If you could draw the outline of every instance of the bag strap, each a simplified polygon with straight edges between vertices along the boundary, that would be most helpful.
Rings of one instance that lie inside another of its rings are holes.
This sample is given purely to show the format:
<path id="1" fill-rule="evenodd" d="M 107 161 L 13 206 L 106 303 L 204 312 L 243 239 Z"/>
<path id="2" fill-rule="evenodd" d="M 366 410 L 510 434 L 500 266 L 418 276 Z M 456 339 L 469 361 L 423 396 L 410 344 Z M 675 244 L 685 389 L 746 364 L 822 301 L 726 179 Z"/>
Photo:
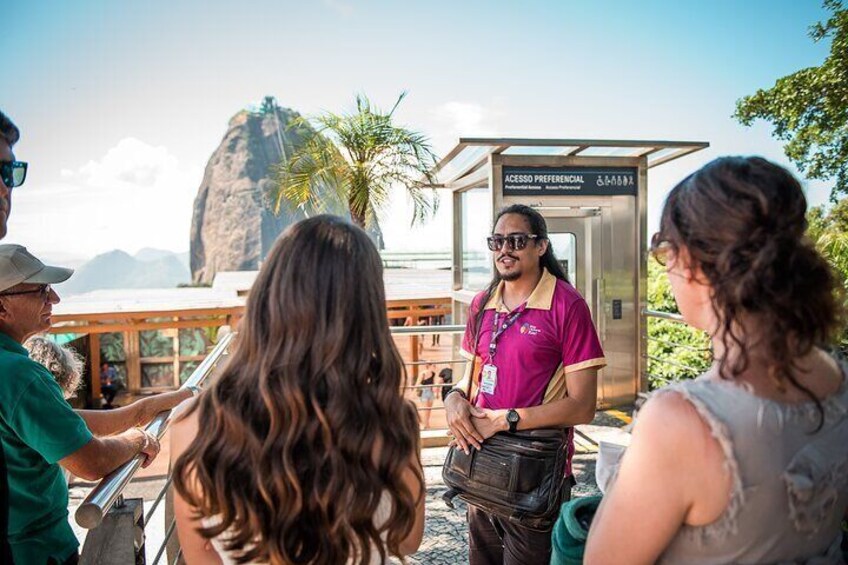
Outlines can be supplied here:
<path id="1" fill-rule="evenodd" d="M 477 356 L 477 351 L 482 331 L 482 324 L 485 311 L 485 307 L 491 298 L 491 292 L 487 292 L 483 301 L 481 300 L 478 312 L 476 313 L 475 324 L 476 325 L 472 355 L 471 368 L 467 385 L 467 389 L 464 391 L 469 402 L 472 406 L 475 400 L 471 396 L 472 387 L 474 378 L 475 367 Z"/>

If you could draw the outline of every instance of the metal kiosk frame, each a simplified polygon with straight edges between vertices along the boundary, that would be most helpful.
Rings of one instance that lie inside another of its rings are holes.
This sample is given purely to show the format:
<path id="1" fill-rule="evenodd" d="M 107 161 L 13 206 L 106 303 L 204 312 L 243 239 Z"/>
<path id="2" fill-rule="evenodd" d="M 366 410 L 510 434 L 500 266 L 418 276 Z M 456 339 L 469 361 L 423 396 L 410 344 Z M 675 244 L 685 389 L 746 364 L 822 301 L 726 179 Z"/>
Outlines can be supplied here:
<path id="1" fill-rule="evenodd" d="M 647 216 L 648 170 L 708 147 L 708 142 L 622 140 L 477 138 L 464 138 L 435 166 L 436 188 L 451 190 L 453 206 L 452 270 L 453 274 L 452 312 L 455 323 L 465 323 L 467 308 L 475 293 L 482 289 L 491 277 L 491 259 L 484 242 L 496 210 L 517 202 L 535 207 L 545 216 L 556 254 L 591 308 L 607 356 L 608 366 L 600 372 L 598 398 L 600 409 L 632 403 L 638 392 L 647 390 L 647 325 L 643 313 L 647 306 Z"/>

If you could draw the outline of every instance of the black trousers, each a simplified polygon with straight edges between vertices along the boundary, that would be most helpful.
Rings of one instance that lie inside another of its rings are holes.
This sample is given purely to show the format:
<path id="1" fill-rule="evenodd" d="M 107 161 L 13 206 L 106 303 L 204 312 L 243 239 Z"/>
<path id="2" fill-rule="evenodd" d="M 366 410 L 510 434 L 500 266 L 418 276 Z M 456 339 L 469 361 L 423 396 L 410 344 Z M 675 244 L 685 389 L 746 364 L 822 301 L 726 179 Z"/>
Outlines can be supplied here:
<path id="1" fill-rule="evenodd" d="M 551 531 L 541 532 L 517 525 L 469 504 L 467 514 L 469 526 L 469 565 L 546 565 L 550 563 L 551 551 Z M 573 478 L 569 477 L 563 487 L 560 503 L 570 500 Z"/>
<path id="2" fill-rule="evenodd" d="M 116 396 L 117 392 L 117 387 L 114 385 L 102 385 L 100 390 L 102 394 L 106 401 L 107 406 L 111 406 Z"/>

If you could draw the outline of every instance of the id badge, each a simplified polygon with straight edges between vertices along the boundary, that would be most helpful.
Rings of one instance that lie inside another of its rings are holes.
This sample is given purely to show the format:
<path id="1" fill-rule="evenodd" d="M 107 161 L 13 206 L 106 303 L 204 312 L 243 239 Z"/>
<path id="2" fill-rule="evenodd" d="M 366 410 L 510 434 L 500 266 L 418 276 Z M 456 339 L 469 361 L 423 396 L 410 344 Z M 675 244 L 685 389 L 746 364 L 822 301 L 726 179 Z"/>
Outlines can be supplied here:
<path id="1" fill-rule="evenodd" d="M 491 364 L 487 364 L 483 366 L 481 378 L 481 383 L 480 387 L 482 392 L 490 395 L 495 393 L 497 382 L 497 367 Z"/>

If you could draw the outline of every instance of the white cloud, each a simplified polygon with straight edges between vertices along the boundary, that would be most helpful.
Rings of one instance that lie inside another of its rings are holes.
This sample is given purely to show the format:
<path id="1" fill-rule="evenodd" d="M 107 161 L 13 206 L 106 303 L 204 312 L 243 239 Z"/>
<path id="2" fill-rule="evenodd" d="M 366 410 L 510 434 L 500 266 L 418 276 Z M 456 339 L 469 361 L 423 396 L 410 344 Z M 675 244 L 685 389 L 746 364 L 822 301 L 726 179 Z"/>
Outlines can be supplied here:
<path id="1" fill-rule="evenodd" d="M 494 135 L 496 129 L 492 122 L 496 117 L 493 111 L 479 104 L 455 101 L 451 101 L 438 106 L 433 113 L 435 118 L 459 135 L 468 136 L 485 136 Z"/>
<path id="2" fill-rule="evenodd" d="M 431 110 L 431 116 L 435 125 L 433 129 L 439 133 L 432 138 L 433 145 L 439 154 L 443 155 L 455 146 L 460 137 L 493 137 L 502 133 L 499 124 L 505 114 L 500 108 L 501 104 L 495 102 L 489 105 L 485 105 L 473 102 L 453 101 L 448 101 Z"/>
<path id="3" fill-rule="evenodd" d="M 156 185 L 161 181 L 165 180 L 177 170 L 177 159 L 168 153 L 167 149 L 162 146 L 154 147 L 132 137 L 120 140 L 116 146 L 108 150 L 105 156 L 98 161 L 90 161 L 79 169 L 77 173 L 90 186 L 104 188 L 121 188 L 148 187 Z"/>
<path id="4" fill-rule="evenodd" d="M 114 249 L 122 249 L 131 253 L 143 247 L 154 247 L 182 251 L 189 247 L 189 233 L 194 197 L 202 177 L 201 167 L 182 167 L 178 159 L 164 147 L 155 147 L 131 137 L 121 140 L 99 159 L 90 161 L 75 169 L 60 171 L 61 182 L 30 186 L 14 195 L 13 209 L 10 219 L 10 236 L 35 252 L 69 251 L 88 257 Z"/>

